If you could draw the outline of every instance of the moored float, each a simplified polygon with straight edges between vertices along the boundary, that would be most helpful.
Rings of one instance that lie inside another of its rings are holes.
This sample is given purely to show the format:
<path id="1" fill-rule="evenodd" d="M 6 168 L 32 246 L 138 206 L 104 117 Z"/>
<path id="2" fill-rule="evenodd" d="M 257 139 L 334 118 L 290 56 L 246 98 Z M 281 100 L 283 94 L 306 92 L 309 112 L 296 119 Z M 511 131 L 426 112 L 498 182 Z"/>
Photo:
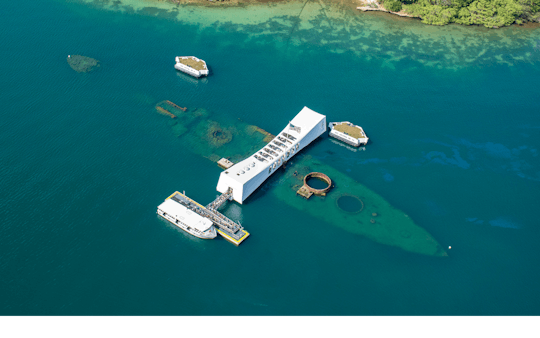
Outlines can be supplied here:
<path id="1" fill-rule="evenodd" d="M 198 78 L 202 76 L 207 76 L 209 73 L 207 65 L 205 61 L 193 56 L 177 56 L 175 59 L 176 63 L 174 67 L 178 70 L 195 77 Z"/>
<path id="2" fill-rule="evenodd" d="M 329 135 L 330 136 L 355 147 L 367 144 L 369 139 L 362 128 L 347 121 L 342 122 L 333 122 L 329 123 L 330 132 Z"/>

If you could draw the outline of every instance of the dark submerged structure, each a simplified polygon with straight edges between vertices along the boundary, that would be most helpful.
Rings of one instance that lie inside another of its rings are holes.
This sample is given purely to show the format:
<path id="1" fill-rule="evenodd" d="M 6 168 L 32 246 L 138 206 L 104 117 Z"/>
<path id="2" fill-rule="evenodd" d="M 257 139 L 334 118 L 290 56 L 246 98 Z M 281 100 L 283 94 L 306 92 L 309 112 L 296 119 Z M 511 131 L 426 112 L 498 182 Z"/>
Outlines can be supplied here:
<path id="1" fill-rule="evenodd" d="M 78 55 L 68 55 L 67 61 L 71 68 L 79 73 L 87 73 L 91 71 L 100 66 L 99 61 L 95 59 L 89 57 Z"/>

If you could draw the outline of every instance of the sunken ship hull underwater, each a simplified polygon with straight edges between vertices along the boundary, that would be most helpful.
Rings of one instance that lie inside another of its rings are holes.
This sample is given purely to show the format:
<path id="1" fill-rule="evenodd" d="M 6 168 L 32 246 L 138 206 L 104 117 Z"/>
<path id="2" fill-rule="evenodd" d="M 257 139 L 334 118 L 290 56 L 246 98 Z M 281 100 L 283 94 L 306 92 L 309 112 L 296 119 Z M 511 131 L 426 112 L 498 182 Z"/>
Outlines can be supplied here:
<path id="1" fill-rule="evenodd" d="M 265 175 L 257 180 L 268 195 L 274 196 L 285 204 L 299 210 L 303 213 L 349 233 L 363 236 L 378 243 L 401 248 L 410 252 L 433 256 L 447 256 L 446 250 L 426 230 L 416 224 L 408 215 L 389 204 L 384 198 L 339 170 L 304 153 L 297 154 L 290 160 L 286 167 L 281 166 L 278 172 L 271 179 L 280 183 L 264 185 Z M 185 148 L 216 163 L 224 157 L 237 164 L 255 155 L 267 159 L 258 152 L 277 137 L 257 126 L 246 123 L 222 114 L 214 114 L 203 108 L 189 109 L 185 111 L 170 105 L 170 101 L 162 101 L 156 106 L 157 110 L 165 110 L 178 118 L 167 119 L 173 133 Z M 313 171 L 321 172 L 329 176 L 335 184 L 331 191 L 325 196 L 312 197 L 308 200 L 295 195 L 297 191 L 303 184 L 303 176 Z M 350 201 L 355 202 L 358 207 L 352 210 L 345 207 Z M 250 198 L 245 199 L 243 193 L 234 200 L 241 200 L 244 205 Z M 308 226 L 300 223 L 293 226 Z M 242 170 L 247 165 L 242 162 Z M 252 188 L 247 187 L 246 194 Z"/>

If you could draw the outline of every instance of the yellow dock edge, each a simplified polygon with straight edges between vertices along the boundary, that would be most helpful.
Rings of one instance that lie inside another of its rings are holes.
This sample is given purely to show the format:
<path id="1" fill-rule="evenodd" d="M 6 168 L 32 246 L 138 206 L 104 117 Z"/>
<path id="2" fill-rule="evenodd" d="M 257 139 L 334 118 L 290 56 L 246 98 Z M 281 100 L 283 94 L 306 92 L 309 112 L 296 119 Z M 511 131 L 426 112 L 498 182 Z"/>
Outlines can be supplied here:
<path id="1" fill-rule="evenodd" d="M 238 246 L 250 235 L 247 231 L 243 230 L 246 233 L 241 238 L 237 240 L 231 237 L 217 228 L 217 232 L 223 237 L 230 242 Z M 197 202 L 177 191 L 174 192 L 174 193 L 169 196 L 166 200 L 170 199 L 171 198 L 176 194 L 183 196 L 187 199 L 191 201 L 199 206 L 204 209 L 206 209 L 206 208 Z"/>
<path id="2" fill-rule="evenodd" d="M 167 200 L 174 196 L 174 195 L 178 193 L 179 194 L 181 194 L 177 191 L 175 192 L 165 199 Z"/>
<path id="3" fill-rule="evenodd" d="M 250 235 L 247 231 L 244 230 L 245 234 L 246 235 L 242 236 L 239 240 L 237 240 L 229 236 L 220 230 L 218 228 L 217 232 L 223 237 L 230 242 L 238 246 Z"/>
<path id="4" fill-rule="evenodd" d="M 182 195 L 183 196 L 187 199 L 196 204 L 200 207 L 204 209 L 207 209 L 199 203 L 195 201 L 183 194 L 177 191 L 176 191 L 168 197 L 165 199 L 167 200 L 174 196 L 176 194 Z"/>

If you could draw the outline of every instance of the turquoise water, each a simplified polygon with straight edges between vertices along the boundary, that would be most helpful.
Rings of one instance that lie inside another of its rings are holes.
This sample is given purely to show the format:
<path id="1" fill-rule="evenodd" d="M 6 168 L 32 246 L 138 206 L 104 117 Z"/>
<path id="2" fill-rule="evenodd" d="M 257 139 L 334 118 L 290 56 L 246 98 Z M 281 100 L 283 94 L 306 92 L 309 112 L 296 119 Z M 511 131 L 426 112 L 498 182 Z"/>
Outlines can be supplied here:
<path id="1" fill-rule="evenodd" d="M 0 41 L 2 118 L 0 122 L 0 296 L 1 315 L 518 315 L 539 315 L 540 298 L 535 286 L 539 278 L 537 244 L 540 233 L 537 220 L 540 180 L 540 119 L 538 115 L 540 67 L 540 28 L 516 27 L 495 31 L 466 27 L 427 27 L 416 21 L 353 13 L 348 9 L 310 3 L 295 18 L 278 6 L 220 12 L 190 7 L 157 10 L 108 1 L 32 1 L 4 2 Z M 154 104 L 167 99 L 186 107 L 201 107 L 230 120 L 240 119 L 275 134 L 305 105 L 328 116 L 329 121 L 348 120 L 362 125 L 371 141 L 364 151 L 353 152 L 325 138 L 306 150 L 314 158 L 332 165 L 384 197 L 395 207 L 404 211 L 448 250 L 448 257 L 429 257 L 382 245 L 332 226 L 284 204 L 270 194 L 272 180 L 243 205 L 229 204 L 224 213 L 242 222 L 252 236 L 238 248 L 223 240 L 205 241 L 192 238 L 156 216 L 156 207 L 175 190 L 185 190 L 189 196 L 205 204 L 215 198 L 219 167 L 191 151 L 174 136 L 167 117 L 156 113 Z M 175 55 L 196 55 L 208 61 L 212 75 L 198 82 L 173 71 Z M 65 61 L 68 54 L 81 54 L 101 60 L 101 67 L 87 75 L 74 72 Z"/>

